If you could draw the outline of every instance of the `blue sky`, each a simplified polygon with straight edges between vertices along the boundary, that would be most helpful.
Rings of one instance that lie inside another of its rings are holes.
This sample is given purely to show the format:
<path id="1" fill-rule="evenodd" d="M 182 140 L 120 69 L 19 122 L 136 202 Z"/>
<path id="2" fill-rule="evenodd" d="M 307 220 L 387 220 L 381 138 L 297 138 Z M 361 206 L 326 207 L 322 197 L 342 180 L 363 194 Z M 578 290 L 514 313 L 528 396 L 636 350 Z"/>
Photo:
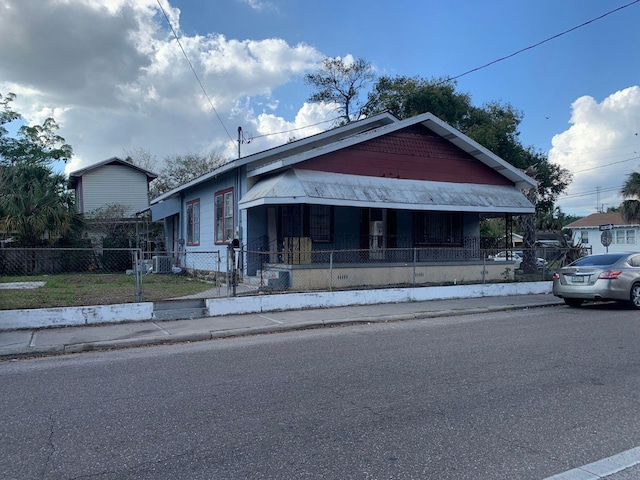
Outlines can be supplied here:
<path id="1" fill-rule="evenodd" d="M 301 80 L 326 57 L 361 57 L 372 63 L 378 75 L 436 77 L 455 76 L 499 59 L 629 4 L 632 0 L 523 0 L 518 2 L 498 0 L 405 1 L 381 3 L 360 0 L 312 2 L 301 0 L 160 0 L 216 111 L 211 108 L 158 7 L 158 0 L 0 0 L 0 93 L 12 91 L 19 95 L 17 105 L 29 121 L 40 121 L 51 114 L 61 123 L 61 134 L 72 144 L 77 154 L 67 171 L 142 148 L 155 157 L 159 169 L 166 155 L 215 151 L 226 157 L 234 156 L 237 126 L 242 126 L 247 135 L 263 136 L 242 147 L 246 155 L 328 127 L 329 123 L 280 135 L 271 134 L 315 124 L 331 117 L 331 107 L 305 103 L 312 90 Z M 640 2 L 623 9 L 520 54 L 459 78 L 458 91 L 470 94 L 476 106 L 494 100 L 510 103 L 524 114 L 520 138 L 575 174 L 572 187 L 559 203 L 565 213 L 585 215 L 620 203 L 619 189 L 629 173 L 640 168 L 640 63 L 638 59 Z"/>

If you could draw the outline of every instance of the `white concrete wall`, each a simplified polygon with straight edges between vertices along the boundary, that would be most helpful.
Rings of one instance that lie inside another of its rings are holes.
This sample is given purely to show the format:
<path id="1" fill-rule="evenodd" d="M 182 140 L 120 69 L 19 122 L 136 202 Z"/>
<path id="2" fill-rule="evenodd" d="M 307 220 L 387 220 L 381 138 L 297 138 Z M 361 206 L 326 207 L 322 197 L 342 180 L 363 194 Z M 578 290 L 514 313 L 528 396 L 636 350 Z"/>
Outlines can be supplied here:
<path id="1" fill-rule="evenodd" d="M 0 330 L 5 330 L 70 326 L 80 326 L 122 322 L 151 320 L 153 313 L 153 302 L 135 303 L 98 306 L 34 309 L 14 310 L 0 310 Z"/>
<path id="2" fill-rule="evenodd" d="M 245 314 L 298 309 L 323 308 L 356 305 L 370 305 L 382 303 L 392 303 L 492 296 L 543 294 L 551 293 L 552 282 L 527 282 L 525 283 L 511 283 L 387 289 L 266 295 L 243 297 L 207 299 L 206 304 L 210 316 L 220 316 L 234 314 Z M 136 303 L 98 306 L 19 310 L 0 310 L 0 330 L 31 329 L 54 327 L 91 325 L 132 321 L 153 321 L 153 302 Z"/>
<path id="3" fill-rule="evenodd" d="M 210 316 L 217 316 L 233 314 L 242 314 L 297 309 L 320 308 L 357 305 L 370 305 L 382 303 L 393 303 L 461 298 L 476 298 L 481 297 L 538 294 L 551 294 L 552 282 L 524 282 L 522 283 L 510 283 L 408 288 L 305 293 L 293 294 L 271 295 L 205 300 Z"/>

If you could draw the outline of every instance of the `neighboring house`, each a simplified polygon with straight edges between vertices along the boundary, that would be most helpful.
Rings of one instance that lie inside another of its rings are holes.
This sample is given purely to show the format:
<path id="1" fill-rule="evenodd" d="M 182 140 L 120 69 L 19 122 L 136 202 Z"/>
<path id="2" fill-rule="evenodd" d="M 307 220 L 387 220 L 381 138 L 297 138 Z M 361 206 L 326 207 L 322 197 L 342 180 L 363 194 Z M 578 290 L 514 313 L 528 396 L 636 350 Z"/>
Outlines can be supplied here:
<path id="1" fill-rule="evenodd" d="M 403 121 L 384 113 L 275 148 L 232 161 L 151 201 L 153 221 L 164 220 L 167 247 L 179 264 L 188 269 L 215 269 L 215 265 L 194 264 L 198 252 L 219 252 L 224 260 L 230 242 L 235 240 L 244 250 L 270 252 L 267 258 L 272 267 L 287 270 L 291 287 L 296 287 L 296 269 L 315 269 L 320 272 L 340 263 L 351 272 L 335 276 L 346 283 L 362 281 L 363 269 L 381 284 L 391 283 L 392 269 L 410 268 L 415 258 L 425 270 L 418 274 L 426 281 L 477 280 L 504 276 L 505 265 L 485 264 L 480 245 L 480 218 L 503 216 L 510 222 L 513 215 L 534 214 L 535 208 L 521 192 L 536 185 L 533 179 L 428 112 Z M 256 260 L 249 255 L 242 267 L 244 275 L 256 275 L 266 257 Z M 321 253 L 336 250 L 346 253 L 331 259 Z M 293 256 L 296 249 L 307 253 Z"/>
<path id="2" fill-rule="evenodd" d="M 70 173 L 68 184 L 69 188 L 75 190 L 76 202 L 79 213 L 86 214 L 95 210 L 110 205 L 117 204 L 126 206 L 125 217 L 134 218 L 136 214 L 149 208 L 149 183 L 158 175 L 119 158 L 114 157 Z"/>
<path id="3" fill-rule="evenodd" d="M 595 213 L 574 222 L 564 227 L 571 231 L 571 241 L 573 245 L 577 245 L 581 244 L 591 249 L 593 254 L 609 252 L 633 251 L 640 250 L 639 244 L 640 238 L 640 225 L 636 222 L 632 222 L 626 221 L 620 213 Z M 603 245 L 601 238 L 603 233 L 600 229 L 601 226 L 612 226 L 611 233 L 611 243 L 608 248 Z"/>

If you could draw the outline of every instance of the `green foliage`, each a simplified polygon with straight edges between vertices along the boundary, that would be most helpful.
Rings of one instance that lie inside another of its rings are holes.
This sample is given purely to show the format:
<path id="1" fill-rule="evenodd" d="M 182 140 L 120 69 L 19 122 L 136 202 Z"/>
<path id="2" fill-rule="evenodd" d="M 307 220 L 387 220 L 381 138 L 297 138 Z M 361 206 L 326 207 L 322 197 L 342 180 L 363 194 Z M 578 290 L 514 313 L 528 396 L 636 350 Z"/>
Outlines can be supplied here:
<path id="1" fill-rule="evenodd" d="M 61 174 L 53 172 L 51 164 L 57 160 L 67 161 L 73 152 L 71 148 L 55 131 L 59 128 L 52 118 L 46 119 L 42 125 L 21 126 L 15 137 L 10 137 L 5 125 L 21 118 L 11 107 L 11 102 L 15 99 L 15 95 L 11 93 L 5 96 L 0 95 L 0 186 L 0 232 L 8 237 L 16 237 L 22 245 L 35 245 L 46 239 L 51 243 L 70 233 L 77 225 L 73 197 L 66 189 L 66 178 Z"/>
<path id="2" fill-rule="evenodd" d="M 358 59 L 351 62 L 341 58 L 325 58 L 317 72 L 305 75 L 305 82 L 315 88 L 316 92 L 309 97 L 310 102 L 320 102 L 335 103 L 341 124 L 345 124 L 360 118 L 363 112 L 363 107 L 358 100 L 361 91 L 376 79 L 370 63 L 362 59 Z"/>
<path id="3" fill-rule="evenodd" d="M 504 237 L 506 231 L 505 222 L 504 218 L 499 218 L 481 219 L 480 224 L 480 236 L 483 238 L 495 238 Z"/>
<path id="4" fill-rule="evenodd" d="M 175 188 L 212 171 L 223 164 L 225 160 L 220 156 L 214 153 L 207 155 L 199 155 L 195 154 L 177 155 L 166 157 L 164 167 L 160 172 L 157 182 L 152 186 L 160 194 Z"/>
<path id="5" fill-rule="evenodd" d="M 640 221 L 640 201 L 634 199 L 629 200 L 625 200 L 621 203 L 620 208 L 620 213 L 622 214 L 626 221 L 632 222 L 636 222 Z"/>
<path id="6" fill-rule="evenodd" d="M 524 170 L 535 166 L 535 177 L 538 182 L 534 200 L 536 206 L 537 214 L 552 211 L 557 198 L 569 185 L 572 177 L 569 171 L 548 161 L 546 154 L 524 146 L 519 138 L 519 127 L 523 119 L 523 114 L 508 103 L 490 102 L 480 107 L 472 106 L 470 94 L 455 92 L 455 82 L 439 79 L 426 80 L 418 77 L 381 77 L 370 94 L 365 111 L 367 115 L 388 111 L 402 119 L 428 112 L 432 113 L 471 138 L 517 168 Z"/>
<path id="7" fill-rule="evenodd" d="M 401 119 L 409 118 L 429 111 L 455 128 L 462 131 L 468 123 L 468 117 L 471 106 L 471 99 L 469 95 L 455 92 L 455 82 L 443 79 L 426 80 L 417 76 L 413 77 L 400 76 L 396 77 L 383 76 L 379 78 L 368 96 L 368 100 L 363 112 L 367 116 L 386 111 Z"/>
<path id="8" fill-rule="evenodd" d="M 68 161 L 72 154 L 72 149 L 70 145 L 66 144 L 64 138 L 55 133 L 59 127 L 53 118 L 47 118 L 42 125 L 24 125 L 19 128 L 16 137 L 9 137 L 5 125 L 22 117 L 11 108 L 11 102 L 15 99 L 15 95 L 11 93 L 3 97 L 0 93 L 0 105 L 2 109 L 0 116 L 0 164 L 11 165 L 19 164 L 48 165 L 55 161 Z"/>
<path id="9" fill-rule="evenodd" d="M 116 240 L 121 242 L 117 245 L 112 246 L 112 248 L 118 248 L 122 247 L 127 248 L 131 246 L 130 243 L 135 243 L 135 224 L 130 223 L 129 212 L 129 207 L 123 204 L 113 203 L 90 211 L 85 213 L 86 222 L 92 232 L 101 236 L 106 243 L 107 240 Z M 103 246 L 108 246 L 104 242 Z"/>
<path id="10" fill-rule="evenodd" d="M 565 226 L 570 224 L 578 220 L 583 217 L 575 215 L 568 215 L 564 213 L 560 207 L 556 207 L 552 210 L 543 212 L 537 215 L 536 220 L 536 230 L 546 232 L 561 232 Z"/>
<path id="11" fill-rule="evenodd" d="M 212 153 L 205 155 L 189 153 L 185 155 L 179 155 L 167 156 L 164 160 L 164 166 L 159 170 L 158 177 L 150 185 L 150 193 L 153 198 L 161 195 L 166 192 L 178 187 L 196 178 L 212 171 L 225 163 L 224 158 L 218 154 Z M 157 163 L 155 158 L 147 151 L 143 149 L 137 149 L 127 153 L 126 160 L 147 170 L 156 171 Z"/>
<path id="12" fill-rule="evenodd" d="M 25 164 L 0 166 L 0 182 L 2 189 L 0 196 L 0 230 L 10 235 L 15 235 L 23 245 L 34 245 L 40 243 L 46 236 L 51 244 L 69 232 L 73 224 L 74 209 L 72 195 L 65 190 L 66 181 L 63 175 L 52 173 L 51 169 L 45 166 Z"/>
<path id="13" fill-rule="evenodd" d="M 640 172 L 632 172 L 627 178 L 621 191 L 622 194 L 625 199 L 620 206 L 619 209 L 626 221 L 640 221 Z"/>

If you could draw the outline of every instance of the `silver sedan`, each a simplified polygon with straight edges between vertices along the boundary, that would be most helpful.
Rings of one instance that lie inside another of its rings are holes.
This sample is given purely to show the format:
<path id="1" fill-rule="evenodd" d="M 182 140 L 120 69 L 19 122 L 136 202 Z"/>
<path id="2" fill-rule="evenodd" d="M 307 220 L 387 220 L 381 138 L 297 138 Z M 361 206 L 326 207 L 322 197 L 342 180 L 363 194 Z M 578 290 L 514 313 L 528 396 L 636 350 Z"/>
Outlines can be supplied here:
<path id="1" fill-rule="evenodd" d="M 606 301 L 610 300 L 627 302 L 635 308 L 640 309 L 640 252 L 621 252 L 615 253 L 589 255 L 579 259 L 571 264 L 556 271 L 553 276 L 553 294 L 564 300 L 566 304 L 572 307 L 578 307 L 586 301 Z"/>

